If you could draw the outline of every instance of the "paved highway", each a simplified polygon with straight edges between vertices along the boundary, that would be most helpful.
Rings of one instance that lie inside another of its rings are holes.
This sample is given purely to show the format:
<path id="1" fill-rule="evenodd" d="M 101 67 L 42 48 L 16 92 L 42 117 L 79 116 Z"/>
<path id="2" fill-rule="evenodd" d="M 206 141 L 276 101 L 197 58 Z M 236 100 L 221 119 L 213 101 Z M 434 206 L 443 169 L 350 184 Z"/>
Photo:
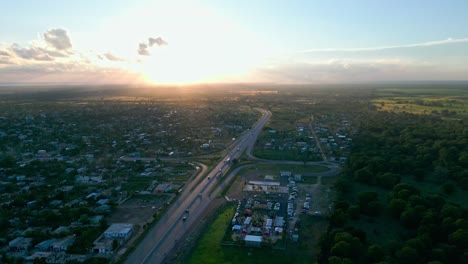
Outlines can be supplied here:
<path id="1" fill-rule="evenodd" d="M 265 124 L 271 116 L 271 112 L 261 109 L 256 109 L 262 113 L 262 118 L 249 130 L 237 139 L 228 153 L 213 169 L 201 183 L 195 186 L 199 178 L 193 180 L 188 186 L 185 186 L 181 194 L 164 216 L 159 220 L 157 224 L 150 229 L 146 236 L 142 241 L 129 256 L 125 263 L 129 264 L 140 263 L 162 263 L 168 254 L 181 237 L 183 237 L 190 227 L 203 217 L 201 214 L 208 206 L 211 201 L 226 183 L 222 183 L 212 192 L 213 188 L 217 186 L 218 180 L 229 170 L 232 165 L 232 160 L 240 157 L 241 153 L 247 149 L 247 152 L 251 152 L 257 137 Z M 201 173 L 198 177 L 202 177 Z"/>

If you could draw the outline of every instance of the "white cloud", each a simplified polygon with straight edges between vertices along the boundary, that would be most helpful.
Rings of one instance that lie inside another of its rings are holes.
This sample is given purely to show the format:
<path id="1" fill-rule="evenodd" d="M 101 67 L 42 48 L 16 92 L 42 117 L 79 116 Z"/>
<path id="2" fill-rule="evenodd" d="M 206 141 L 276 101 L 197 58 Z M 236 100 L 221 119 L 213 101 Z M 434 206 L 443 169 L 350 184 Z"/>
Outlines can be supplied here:
<path id="1" fill-rule="evenodd" d="M 309 53 L 332 52 L 367 52 L 380 51 L 392 49 L 414 48 L 419 47 L 425 47 L 442 45 L 460 43 L 468 43 L 468 38 L 455 39 L 449 38 L 445 40 L 432 41 L 420 43 L 412 44 L 399 45 L 387 46 L 376 47 L 360 48 L 341 48 L 319 49 L 312 49 L 297 51 L 297 53 Z"/>
<path id="2" fill-rule="evenodd" d="M 103 57 L 104 57 L 111 61 L 124 61 L 124 59 L 116 56 L 112 54 L 109 52 L 105 53 L 104 52 Z M 99 57 L 102 58 L 102 57 L 103 56 Z"/>
<path id="3" fill-rule="evenodd" d="M 144 43 L 140 43 L 138 49 L 138 54 L 144 56 L 149 56 L 150 54 L 148 50 L 148 45 Z"/>
<path id="4" fill-rule="evenodd" d="M 161 46 L 168 45 L 168 43 L 160 37 L 154 38 L 150 37 L 149 39 L 148 37 L 148 43 L 139 43 L 138 50 L 137 50 L 139 55 L 145 56 L 149 56 L 151 55 L 148 49 L 149 47 L 153 47 L 154 45 Z"/>
<path id="5" fill-rule="evenodd" d="M 58 50 L 67 50 L 72 48 L 71 40 L 70 39 L 68 35 L 66 30 L 62 29 L 58 28 L 60 29 L 51 29 L 47 31 L 43 34 L 45 42 L 52 47 Z"/>
<path id="6" fill-rule="evenodd" d="M 159 46 L 168 45 L 168 43 L 160 37 L 156 38 L 151 38 L 151 36 L 148 40 L 149 46 L 151 47 L 156 44 L 157 45 Z"/>

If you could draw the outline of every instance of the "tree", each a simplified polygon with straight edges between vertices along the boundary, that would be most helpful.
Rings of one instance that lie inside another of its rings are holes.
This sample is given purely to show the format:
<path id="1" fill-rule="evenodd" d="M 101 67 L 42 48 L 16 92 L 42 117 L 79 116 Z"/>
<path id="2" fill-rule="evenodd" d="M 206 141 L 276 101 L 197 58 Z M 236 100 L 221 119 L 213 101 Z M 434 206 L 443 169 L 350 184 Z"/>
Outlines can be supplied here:
<path id="1" fill-rule="evenodd" d="M 331 215 L 329 217 L 329 221 L 332 226 L 339 227 L 343 227 L 347 220 L 347 215 L 343 210 L 339 209 L 335 209 Z"/>
<path id="2" fill-rule="evenodd" d="M 459 248 L 465 249 L 468 248 L 468 230 L 462 229 L 457 229 L 456 231 L 452 233 L 449 237 L 449 242 L 453 244 Z"/>
<path id="3" fill-rule="evenodd" d="M 396 254 L 399 263 L 407 263 L 409 264 L 420 263 L 420 259 L 417 251 L 413 248 L 406 246 L 396 252 Z"/>
<path id="4" fill-rule="evenodd" d="M 351 246 L 348 242 L 344 241 L 339 241 L 332 247 L 331 252 L 332 255 L 342 257 L 350 257 L 351 253 L 352 255 L 352 250 Z"/>
<path id="5" fill-rule="evenodd" d="M 348 208 L 347 213 L 350 217 L 351 219 L 355 219 L 354 220 L 359 218 L 360 211 L 360 207 L 357 205 L 353 205 Z"/>
<path id="6" fill-rule="evenodd" d="M 388 208 L 393 216 L 397 218 L 400 218 L 401 213 L 402 213 L 407 205 L 407 202 L 401 199 L 400 199 L 396 198 L 398 199 L 393 199 L 391 200 L 389 205 Z"/>
<path id="7" fill-rule="evenodd" d="M 407 227 L 414 228 L 418 226 L 420 219 L 421 221 L 421 216 L 415 209 L 410 207 L 410 208 L 407 209 L 401 214 L 400 219 Z"/>
<path id="8" fill-rule="evenodd" d="M 328 263 L 331 264 L 353 264 L 353 261 L 351 259 L 347 258 L 343 258 L 335 256 L 330 256 L 332 257 L 328 258 Z"/>
<path id="9" fill-rule="evenodd" d="M 452 194 L 455 190 L 455 186 L 451 183 L 446 183 L 442 185 L 441 189 L 444 193 L 448 195 Z"/>
<path id="10" fill-rule="evenodd" d="M 364 183 L 371 184 L 373 180 L 373 176 L 372 173 L 369 168 L 365 167 L 354 172 L 354 178 L 358 181 Z"/>
<path id="11" fill-rule="evenodd" d="M 383 249 L 378 245 L 372 245 L 368 247 L 367 254 L 367 259 L 369 263 L 375 263 L 381 261 L 385 257 L 385 253 Z"/>
<path id="12" fill-rule="evenodd" d="M 383 174 L 378 176 L 377 179 L 377 183 L 381 186 L 385 188 L 390 190 L 391 189 L 397 184 L 400 182 L 401 178 L 401 176 L 397 174 L 391 173 L 385 173 Z"/>

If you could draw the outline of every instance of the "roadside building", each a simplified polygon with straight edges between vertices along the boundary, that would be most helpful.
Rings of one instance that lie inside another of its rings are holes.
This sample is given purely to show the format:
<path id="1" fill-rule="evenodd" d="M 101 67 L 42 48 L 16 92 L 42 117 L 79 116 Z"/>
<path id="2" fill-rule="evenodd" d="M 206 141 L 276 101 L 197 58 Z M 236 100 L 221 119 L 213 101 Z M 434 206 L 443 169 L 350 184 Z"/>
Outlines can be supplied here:
<path id="1" fill-rule="evenodd" d="M 104 232 L 104 236 L 109 239 L 113 239 L 115 238 L 127 240 L 128 239 L 132 236 L 134 230 L 134 226 L 133 224 L 125 223 L 116 223 L 112 225 Z"/>

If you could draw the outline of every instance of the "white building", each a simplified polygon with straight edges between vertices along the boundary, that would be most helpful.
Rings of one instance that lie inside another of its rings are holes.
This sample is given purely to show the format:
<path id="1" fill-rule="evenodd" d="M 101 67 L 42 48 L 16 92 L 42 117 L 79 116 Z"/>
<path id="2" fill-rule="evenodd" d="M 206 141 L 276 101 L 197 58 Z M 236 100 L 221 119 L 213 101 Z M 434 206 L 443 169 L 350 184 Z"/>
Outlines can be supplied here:
<path id="1" fill-rule="evenodd" d="M 104 236 L 109 239 L 118 238 L 126 240 L 130 238 L 131 237 L 133 233 L 134 226 L 133 224 L 125 223 L 114 223 L 116 224 L 112 224 L 104 233 Z"/>

